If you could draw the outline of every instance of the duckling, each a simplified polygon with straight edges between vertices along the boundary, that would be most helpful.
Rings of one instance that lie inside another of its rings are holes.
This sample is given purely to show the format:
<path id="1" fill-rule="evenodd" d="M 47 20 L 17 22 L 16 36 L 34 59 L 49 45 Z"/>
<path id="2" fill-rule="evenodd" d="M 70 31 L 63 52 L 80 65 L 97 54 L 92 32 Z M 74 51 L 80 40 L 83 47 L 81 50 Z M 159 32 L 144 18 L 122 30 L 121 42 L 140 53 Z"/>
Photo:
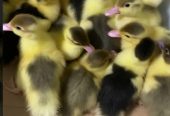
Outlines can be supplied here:
<path id="1" fill-rule="evenodd" d="M 64 105 L 64 112 L 63 110 L 64 116 L 81 116 L 85 113 L 90 111 L 96 107 L 97 103 L 97 95 L 100 88 L 100 84 L 103 77 L 111 72 L 111 67 L 114 60 L 114 55 L 113 53 L 106 50 L 103 50 L 99 49 L 101 50 L 96 50 L 91 53 L 87 53 L 79 60 L 70 65 L 66 71 L 65 76 L 61 79 L 64 79 L 63 83 L 64 83 L 62 88 L 63 88 L 62 92 L 64 92 L 64 101 L 63 99 Z"/>
<path id="2" fill-rule="evenodd" d="M 108 16 L 115 14 L 118 14 L 116 15 L 115 15 L 115 19 L 109 23 L 113 27 L 114 24 L 116 28 L 119 29 L 131 21 L 136 21 L 136 20 L 144 23 L 148 25 L 155 25 L 157 26 L 161 24 L 162 19 L 160 13 L 157 8 L 154 8 L 154 7 L 143 4 L 141 1 L 137 1 L 133 2 L 125 2 L 122 6 L 118 6 L 114 7 L 110 10 L 106 11 L 105 15 Z"/>
<path id="3" fill-rule="evenodd" d="M 20 39 L 19 36 L 18 36 L 12 32 L 8 31 L 9 32 L 5 31 L 3 33 L 4 42 L 3 40 L 3 50 L 4 62 L 2 63 L 7 64 L 8 64 L 17 57 L 19 56 L 19 52 L 18 48 L 19 40 Z M 40 12 L 39 12 L 37 8 L 31 5 L 26 2 L 23 3 L 17 8 L 13 11 L 9 13 L 9 16 L 7 17 L 6 22 L 8 22 L 14 17 L 18 14 L 24 13 L 33 15 L 39 18 L 46 19 L 46 17 Z"/>
<path id="4" fill-rule="evenodd" d="M 56 46 L 57 46 L 59 50 L 61 50 L 64 55 L 66 60 L 74 60 L 78 58 L 82 54 L 84 49 L 89 52 L 92 52 L 94 49 L 92 45 L 91 45 L 88 37 L 86 33 L 83 28 L 80 27 L 72 18 L 65 15 L 64 14 L 60 20 L 61 22 L 56 26 L 55 24 L 54 28 L 52 28 L 48 31 L 52 34 L 51 35 L 55 40 Z"/>
<path id="5" fill-rule="evenodd" d="M 159 41 L 163 39 L 164 38 L 169 38 L 170 36 L 170 30 L 167 29 L 161 26 L 155 26 L 147 25 L 141 22 L 137 21 L 131 21 L 131 22 L 123 26 L 120 30 L 120 31 L 124 31 L 130 33 L 130 34 L 138 37 L 138 38 L 142 38 L 147 37 L 154 38 L 154 41 Z M 118 31 L 117 31 L 114 29 L 115 30 L 109 31 L 108 35 L 111 37 L 116 37 L 118 36 L 113 34 L 118 33 Z"/>
<path id="6" fill-rule="evenodd" d="M 149 35 L 147 32 L 149 31 L 145 31 L 145 30 L 144 26 L 137 22 L 132 22 L 128 24 L 123 27 L 122 29 L 118 30 L 113 29 L 113 30 L 106 32 L 104 32 L 108 35 L 106 36 L 107 38 L 102 39 L 103 43 L 103 45 L 112 46 L 112 50 L 114 50 L 118 53 L 122 51 L 122 50 L 127 48 L 132 45 L 130 44 L 135 42 L 134 39 L 129 40 L 131 39 L 128 40 L 132 42 L 131 43 L 129 42 L 124 41 L 123 37 L 124 38 L 125 36 L 123 35 L 127 34 L 125 35 L 129 37 L 133 37 L 141 39 L 142 38 L 149 37 L 153 37 L 153 35 Z M 158 37 L 162 37 L 164 36 L 160 36 Z M 113 37 L 111 38 L 108 37 Z M 112 41 L 113 43 L 110 42 Z M 156 37 L 155 35 L 154 37 Z M 155 39 L 154 41 L 156 41 Z M 109 39 L 111 40 L 108 40 Z M 107 43 L 109 44 L 106 44 Z"/>
<path id="7" fill-rule="evenodd" d="M 40 18 L 44 19 L 48 19 L 53 23 L 58 19 L 60 12 L 60 4 L 59 0 L 28 0 L 30 1 L 23 0 L 20 5 L 19 3 L 18 6 L 15 10 L 11 12 L 7 18 L 7 22 L 11 20 L 12 18 L 18 14 L 24 13 L 33 15 Z M 13 33 L 11 32 L 3 32 L 4 44 L 4 53 L 4 60 L 5 64 L 7 64 L 13 60 L 19 54 L 18 47 L 18 43 L 19 37 Z M 10 2 L 17 1 L 15 0 L 11 0 Z M 12 46 L 11 44 L 12 42 Z M 54 12 L 51 12 L 52 11 Z"/>
<path id="8" fill-rule="evenodd" d="M 102 81 L 101 86 L 98 97 L 99 107 L 101 109 L 102 115 L 113 116 L 119 116 L 123 114 L 125 114 L 124 115 L 129 113 L 131 108 L 131 104 L 135 103 L 139 98 L 143 85 L 144 81 L 143 77 L 144 77 L 148 67 L 151 59 L 155 50 L 155 43 L 152 39 L 147 37 L 145 38 L 138 38 L 125 32 L 121 32 L 120 34 L 122 39 L 121 40 L 123 45 L 122 51 L 118 53 L 115 59 L 114 58 L 114 63 L 112 66 L 112 73 L 105 76 Z"/>
<path id="9" fill-rule="evenodd" d="M 26 97 L 28 108 L 31 114 L 31 116 L 56 116 L 60 105 L 59 95 L 60 91 L 60 81 L 59 81 L 64 69 L 65 63 L 64 57 L 62 53 L 57 49 L 54 41 L 51 37 L 49 33 L 46 31 L 50 28 L 50 24 L 51 24 L 49 20 L 41 19 L 31 15 L 27 14 L 19 14 L 14 17 L 7 25 L 3 25 L 7 27 L 6 30 L 11 30 L 16 34 L 21 37 L 19 45 L 20 49 L 20 62 L 19 62 L 17 78 L 16 79 L 17 85 L 24 93 Z"/>
<path id="10" fill-rule="evenodd" d="M 147 108 L 148 108 L 149 114 L 151 116 L 169 116 L 170 114 L 170 104 L 169 100 L 170 96 L 170 40 L 167 39 L 160 42 L 159 41 L 160 50 L 159 54 L 157 56 L 153 61 L 150 66 L 147 72 L 144 85 L 142 92 L 141 98 L 144 106 Z"/>

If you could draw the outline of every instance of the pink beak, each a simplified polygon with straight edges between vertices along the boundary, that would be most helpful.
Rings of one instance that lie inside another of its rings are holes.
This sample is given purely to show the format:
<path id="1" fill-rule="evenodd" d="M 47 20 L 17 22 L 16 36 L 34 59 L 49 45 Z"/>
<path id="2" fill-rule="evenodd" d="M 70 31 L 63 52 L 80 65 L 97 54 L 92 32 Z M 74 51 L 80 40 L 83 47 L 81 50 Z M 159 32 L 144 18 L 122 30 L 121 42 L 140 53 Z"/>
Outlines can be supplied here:
<path id="1" fill-rule="evenodd" d="M 111 16 L 115 14 L 120 14 L 119 8 L 117 7 L 113 7 L 113 8 L 105 12 L 105 16 Z"/>
<path id="2" fill-rule="evenodd" d="M 91 53 L 96 49 L 91 45 L 87 45 L 89 46 L 84 46 L 84 49 L 88 52 L 86 53 Z"/>
<path id="3" fill-rule="evenodd" d="M 11 26 L 7 23 L 6 23 L 4 24 L 3 25 L 3 31 L 12 31 L 12 30 Z"/>
<path id="4" fill-rule="evenodd" d="M 114 30 L 108 32 L 108 36 L 113 37 L 120 37 L 120 33 L 118 31 Z"/>

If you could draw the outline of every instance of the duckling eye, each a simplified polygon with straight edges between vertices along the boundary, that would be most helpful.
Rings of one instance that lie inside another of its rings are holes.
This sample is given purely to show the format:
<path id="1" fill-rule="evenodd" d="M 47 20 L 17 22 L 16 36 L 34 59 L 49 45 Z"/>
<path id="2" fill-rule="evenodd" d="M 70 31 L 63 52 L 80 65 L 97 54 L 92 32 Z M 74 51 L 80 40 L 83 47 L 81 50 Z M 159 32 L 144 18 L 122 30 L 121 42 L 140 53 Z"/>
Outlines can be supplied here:
<path id="1" fill-rule="evenodd" d="M 130 38 L 130 36 L 126 34 L 124 35 L 128 38 Z"/>
<path id="2" fill-rule="evenodd" d="M 18 30 L 22 30 L 23 29 L 19 26 L 14 27 Z"/>
<path id="3" fill-rule="evenodd" d="M 167 47 L 164 51 L 166 55 L 170 55 L 170 52 L 168 48 Z"/>
<path id="4" fill-rule="evenodd" d="M 126 3 L 125 2 L 124 7 L 130 7 L 130 3 Z"/>

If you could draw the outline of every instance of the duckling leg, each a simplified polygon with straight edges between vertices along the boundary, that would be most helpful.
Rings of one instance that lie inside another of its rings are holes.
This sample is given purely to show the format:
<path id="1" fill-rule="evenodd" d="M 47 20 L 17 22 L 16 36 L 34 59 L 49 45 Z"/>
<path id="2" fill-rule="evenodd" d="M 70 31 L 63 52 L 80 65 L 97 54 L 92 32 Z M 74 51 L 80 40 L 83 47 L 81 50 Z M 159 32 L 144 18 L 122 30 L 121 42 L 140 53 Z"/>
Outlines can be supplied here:
<path id="1" fill-rule="evenodd" d="M 15 76 L 14 76 L 10 78 L 10 80 L 4 82 L 4 84 L 3 84 L 5 89 L 10 92 L 14 94 L 22 94 L 22 93 L 21 89 L 18 88 L 15 82 Z"/>

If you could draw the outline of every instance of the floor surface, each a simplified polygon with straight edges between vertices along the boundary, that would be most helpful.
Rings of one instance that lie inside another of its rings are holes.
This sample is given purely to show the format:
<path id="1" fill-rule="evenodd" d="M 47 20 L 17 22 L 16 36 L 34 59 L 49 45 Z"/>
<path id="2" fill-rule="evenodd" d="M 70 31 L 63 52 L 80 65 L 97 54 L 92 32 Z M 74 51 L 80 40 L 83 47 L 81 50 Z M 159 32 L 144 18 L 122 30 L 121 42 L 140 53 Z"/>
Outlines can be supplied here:
<path id="1" fill-rule="evenodd" d="M 14 94 L 10 92 L 5 88 L 6 86 L 10 87 L 11 84 L 10 83 L 4 84 L 5 83 L 13 76 L 11 75 L 14 75 L 17 68 L 16 69 L 16 65 L 17 61 L 16 63 L 15 61 L 10 64 L 10 65 L 3 67 L 3 116 L 29 116 L 27 111 L 26 110 L 26 105 L 24 97 L 20 94 Z"/>

